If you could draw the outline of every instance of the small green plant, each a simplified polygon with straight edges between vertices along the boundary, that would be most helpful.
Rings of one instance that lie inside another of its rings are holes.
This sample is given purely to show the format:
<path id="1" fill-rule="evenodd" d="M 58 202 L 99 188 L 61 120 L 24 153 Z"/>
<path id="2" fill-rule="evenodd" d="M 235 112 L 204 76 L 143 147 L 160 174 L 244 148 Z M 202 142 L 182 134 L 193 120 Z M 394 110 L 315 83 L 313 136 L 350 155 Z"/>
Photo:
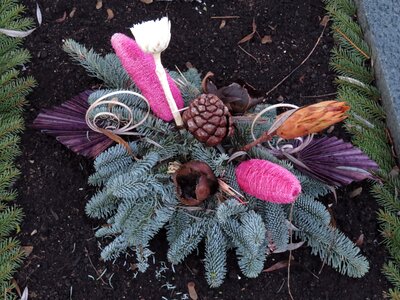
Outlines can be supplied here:
<path id="1" fill-rule="evenodd" d="M 9 203 L 14 200 L 16 196 L 16 192 L 12 189 L 12 185 L 19 173 L 18 169 L 16 169 L 13 162 L 15 157 L 19 154 L 18 144 L 20 140 L 19 135 L 23 128 L 22 108 L 26 102 L 25 97 L 36 83 L 32 77 L 21 77 L 19 69 L 23 64 L 28 62 L 30 58 L 28 51 L 21 49 L 22 39 L 10 37 L 0 33 L 0 295 L 6 299 L 14 299 L 15 297 L 12 292 L 13 286 L 11 282 L 13 274 L 22 261 L 24 255 L 17 240 L 8 236 L 18 230 L 22 215 L 21 209 Z M 32 26 L 32 21 L 26 18 L 22 18 L 21 15 L 24 11 L 24 7 L 14 0 L 0 0 L 0 28 L 4 28 L 16 30 L 26 30 Z"/>
<path id="2" fill-rule="evenodd" d="M 400 299 L 400 219 L 398 214 L 400 210 L 400 203 L 399 198 L 400 182 L 397 172 L 393 172 L 396 162 L 392 154 L 391 144 L 386 133 L 385 114 L 381 106 L 379 92 L 373 84 L 373 69 L 370 64 L 370 49 L 364 40 L 361 28 L 354 19 L 356 12 L 356 7 L 352 0 L 326 0 L 326 7 L 333 22 L 332 28 L 337 45 L 332 52 L 331 67 L 340 75 L 337 79 L 338 87 L 338 97 L 347 101 L 352 107 L 349 117 L 346 121 L 346 128 L 352 135 L 353 142 L 379 164 L 380 168 L 378 175 L 383 183 L 375 183 L 372 188 L 372 193 L 381 207 L 378 213 L 378 218 L 381 223 L 381 232 L 391 258 L 383 267 L 383 272 L 394 286 L 387 294 L 393 299 Z"/>

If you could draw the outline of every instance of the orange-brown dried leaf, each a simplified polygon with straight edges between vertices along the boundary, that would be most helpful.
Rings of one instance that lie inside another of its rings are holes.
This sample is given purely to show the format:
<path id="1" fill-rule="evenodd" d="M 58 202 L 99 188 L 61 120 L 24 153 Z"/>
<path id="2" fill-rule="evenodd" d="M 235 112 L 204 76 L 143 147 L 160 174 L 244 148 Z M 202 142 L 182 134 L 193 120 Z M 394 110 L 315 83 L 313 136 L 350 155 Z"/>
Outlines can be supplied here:
<path id="1" fill-rule="evenodd" d="M 107 21 L 109 21 L 113 19 L 114 17 L 114 13 L 112 9 L 108 8 L 107 11 Z"/>
<path id="2" fill-rule="evenodd" d="M 271 35 L 266 35 L 261 39 L 261 43 L 264 44 L 268 44 L 272 43 L 272 39 Z"/>
<path id="3" fill-rule="evenodd" d="M 277 130 L 277 135 L 285 139 L 291 139 L 313 133 L 317 133 L 329 127 L 334 124 L 342 121 L 348 116 L 345 114 L 350 108 L 345 102 L 331 101 L 324 101 L 311 105 L 305 106 L 297 110 L 288 118 L 280 126 Z"/>
<path id="4" fill-rule="evenodd" d="M 238 43 L 239 44 L 245 43 L 246 42 L 250 40 L 254 37 L 254 35 L 256 32 L 257 26 L 255 22 L 255 19 L 253 19 L 252 26 L 252 32 L 241 39 Z"/>

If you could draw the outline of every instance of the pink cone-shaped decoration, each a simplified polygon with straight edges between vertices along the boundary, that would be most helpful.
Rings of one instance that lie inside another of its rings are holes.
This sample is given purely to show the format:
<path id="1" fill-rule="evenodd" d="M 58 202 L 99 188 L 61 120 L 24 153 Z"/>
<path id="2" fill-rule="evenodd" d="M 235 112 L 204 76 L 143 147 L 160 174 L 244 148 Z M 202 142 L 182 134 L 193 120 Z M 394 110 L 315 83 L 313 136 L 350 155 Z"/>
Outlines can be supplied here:
<path id="1" fill-rule="evenodd" d="M 238 183 L 241 189 L 248 194 L 262 200 L 280 204 L 288 204 L 294 202 L 300 193 L 301 191 L 301 185 L 297 178 L 290 172 L 286 169 L 278 165 L 265 160 L 254 159 L 242 162 L 235 170 Z"/>
<path id="2" fill-rule="evenodd" d="M 112 36 L 111 41 L 113 47 L 123 66 L 141 92 L 148 100 L 153 113 L 158 117 L 168 122 L 172 120 L 173 116 L 170 109 L 160 82 L 155 72 L 156 68 L 153 56 L 142 51 L 134 40 L 121 33 L 117 33 Z M 184 107 L 184 103 L 182 97 L 178 88 L 167 72 L 168 82 L 174 99 L 179 110 Z"/>

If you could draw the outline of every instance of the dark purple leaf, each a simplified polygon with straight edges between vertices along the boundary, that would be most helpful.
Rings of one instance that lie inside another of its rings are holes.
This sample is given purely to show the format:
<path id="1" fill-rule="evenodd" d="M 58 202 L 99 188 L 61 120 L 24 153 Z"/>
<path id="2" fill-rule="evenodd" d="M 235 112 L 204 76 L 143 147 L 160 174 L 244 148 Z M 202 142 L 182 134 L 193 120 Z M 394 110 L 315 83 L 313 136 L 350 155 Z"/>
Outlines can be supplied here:
<path id="1" fill-rule="evenodd" d="M 56 137 L 57 140 L 75 152 L 84 156 L 94 158 L 110 146 L 114 142 L 103 134 L 91 130 L 86 123 L 85 118 L 86 111 L 89 107 L 88 98 L 92 91 L 85 91 L 59 106 L 42 110 L 34 121 L 33 123 L 33 127 L 42 131 L 43 132 Z"/>
<path id="2" fill-rule="evenodd" d="M 309 145 L 299 152 L 292 154 L 292 156 L 305 165 L 301 165 L 295 160 L 291 159 L 296 168 L 308 175 L 331 185 L 338 186 L 347 185 L 354 181 L 360 181 L 368 178 L 375 179 L 369 171 L 375 171 L 379 169 L 378 165 L 359 149 L 353 146 L 353 145 L 335 137 L 321 137 L 323 138 L 314 139 Z M 282 153 L 273 152 L 281 157 Z"/>

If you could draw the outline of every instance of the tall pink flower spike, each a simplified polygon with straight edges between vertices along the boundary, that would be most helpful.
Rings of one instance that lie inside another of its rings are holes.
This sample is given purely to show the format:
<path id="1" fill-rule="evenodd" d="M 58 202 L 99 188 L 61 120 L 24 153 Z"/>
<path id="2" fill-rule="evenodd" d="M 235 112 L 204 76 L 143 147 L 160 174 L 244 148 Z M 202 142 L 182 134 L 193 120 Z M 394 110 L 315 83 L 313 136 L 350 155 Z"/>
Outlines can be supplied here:
<path id="1" fill-rule="evenodd" d="M 155 72 L 156 68 L 153 56 L 142 51 L 134 40 L 125 35 L 120 33 L 117 33 L 112 36 L 111 41 L 113 47 L 124 68 L 136 85 L 141 91 L 144 97 L 148 99 L 151 108 L 154 114 L 163 120 L 168 122 L 172 120 L 173 116 L 170 109 L 160 82 Z M 167 78 L 174 99 L 179 110 L 185 106 L 180 92 L 173 80 L 167 72 Z"/>
<path id="2" fill-rule="evenodd" d="M 253 196 L 261 200 L 279 204 L 289 204 L 295 201 L 298 196 L 301 192 L 301 185 L 297 178 L 290 172 L 286 169 L 278 165 L 265 160 L 253 159 L 242 162 L 235 170 L 238 183 L 241 189 L 248 194 Z"/>

